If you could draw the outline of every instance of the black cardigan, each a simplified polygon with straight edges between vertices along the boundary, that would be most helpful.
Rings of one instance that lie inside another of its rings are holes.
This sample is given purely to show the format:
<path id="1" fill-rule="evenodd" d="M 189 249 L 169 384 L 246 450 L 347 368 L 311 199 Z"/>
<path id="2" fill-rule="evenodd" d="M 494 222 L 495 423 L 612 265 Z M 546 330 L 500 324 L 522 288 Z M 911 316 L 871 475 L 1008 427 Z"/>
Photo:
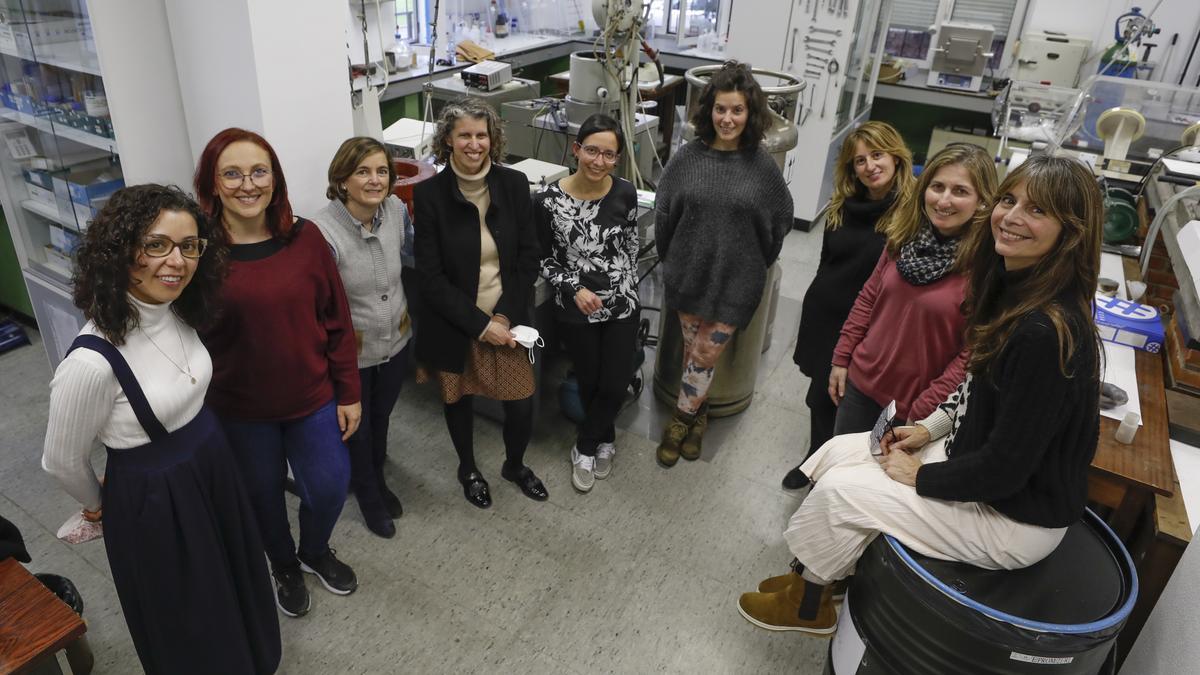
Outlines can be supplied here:
<path id="1" fill-rule="evenodd" d="M 417 185 L 414 190 L 414 251 L 421 298 L 417 315 L 416 356 L 418 362 L 441 371 L 457 373 L 463 372 L 469 345 L 486 329 L 490 316 L 475 306 L 479 280 L 480 246 L 478 209 L 462 194 L 455 172 L 448 167 L 436 176 Z M 493 312 L 507 316 L 512 325 L 529 324 L 532 289 L 538 274 L 540 250 L 533 220 L 530 192 L 526 176 L 516 170 L 493 164 L 486 177 L 490 201 L 485 220 L 498 249 L 502 293 Z"/>
<path id="2" fill-rule="evenodd" d="M 986 375 L 969 377 L 942 407 L 954 420 L 954 431 L 947 443 L 948 461 L 923 465 L 917 473 L 916 490 L 922 496 L 951 501 L 983 501 L 1013 520 L 1044 527 L 1067 527 L 1080 518 L 1086 505 L 1088 469 L 1097 447 L 1099 428 L 1098 349 L 1088 325 L 1092 319 L 1067 310 L 1067 318 L 1075 339 L 1076 350 L 1068 362 L 1069 378 L 1060 371 L 1058 337 L 1048 317 L 1039 311 L 1022 318 Z"/>

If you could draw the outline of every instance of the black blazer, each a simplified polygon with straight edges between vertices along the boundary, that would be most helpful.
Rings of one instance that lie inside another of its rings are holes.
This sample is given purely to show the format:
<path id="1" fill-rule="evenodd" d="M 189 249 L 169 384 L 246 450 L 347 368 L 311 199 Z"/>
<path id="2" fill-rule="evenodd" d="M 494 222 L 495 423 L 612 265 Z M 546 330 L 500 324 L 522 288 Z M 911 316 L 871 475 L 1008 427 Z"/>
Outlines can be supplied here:
<path id="1" fill-rule="evenodd" d="M 480 244 L 478 209 L 462 194 L 453 168 L 447 167 L 436 176 L 417 185 L 414 190 L 414 250 L 416 267 L 420 274 L 421 298 L 416 336 L 416 357 L 418 362 L 441 371 L 462 373 L 469 345 L 486 329 L 490 316 L 475 306 L 479 280 Z M 539 271 L 540 249 L 533 220 L 531 198 L 527 177 L 519 171 L 493 164 L 486 177 L 491 201 L 485 220 L 498 249 L 502 292 L 494 311 L 509 318 L 513 325 L 530 324 L 531 293 Z"/>

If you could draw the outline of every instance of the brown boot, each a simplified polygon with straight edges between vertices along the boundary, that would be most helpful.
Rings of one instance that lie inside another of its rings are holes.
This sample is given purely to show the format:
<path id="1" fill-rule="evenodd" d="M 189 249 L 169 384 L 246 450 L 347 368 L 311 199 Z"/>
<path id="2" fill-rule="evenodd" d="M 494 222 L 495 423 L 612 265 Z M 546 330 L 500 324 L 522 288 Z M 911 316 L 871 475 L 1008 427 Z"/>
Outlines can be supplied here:
<path id="1" fill-rule="evenodd" d="M 791 570 L 787 573 L 782 575 L 771 577 L 761 582 L 758 586 L 758 593 L 774 593 L 786 590 L 793 582 L 801 579 L 800 575 L 803 569 L 802 565 L 794 557 L 790 564 Z"/>
<path id="2" fill-rule="evenodd" d="M 656 454 L 657 461 L 664 467 L 669 468 L 676 464 L 680 456 L 680 445 L 687 436 L 691 426 L 695 420 L 695 416 L 676 410 L 673 417 L 664 428 L 662 439 L 657 449 Z"/>
<path id="3" fill-rule="evenodd" d="M 703 436 L 707 428 L 708 418 L 708 405 L 706 401 L 696 413 L 694 422 L 691 426 L 687 435 L 680 445 L 679 454 L 688 461 L 693 461 L 701 457 L 701 445 Z"/>
<path id="4" fill-rule="evenodd" d="M 743 617 L 757 626 L 773 631 L 798 631 L 827 636 L 836 631 L 837 617 L 832 597 L 832 585 L 821 586 L 801 578 L 783 591 L 774 593 L 745 593 L 739 598 L 738 608 Z"/>

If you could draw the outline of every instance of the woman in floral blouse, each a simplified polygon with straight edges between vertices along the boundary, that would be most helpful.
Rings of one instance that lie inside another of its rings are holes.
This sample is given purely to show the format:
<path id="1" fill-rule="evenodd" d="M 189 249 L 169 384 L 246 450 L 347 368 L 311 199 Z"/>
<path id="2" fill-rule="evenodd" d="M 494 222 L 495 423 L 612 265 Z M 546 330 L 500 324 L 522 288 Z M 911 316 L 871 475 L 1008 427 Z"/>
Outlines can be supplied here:
<path id="1" fill-rule="evenodd" d="M 585 416 L 578 428 L 576 441 L 571 453 L 573 486 L 582 493 L 592 489 L 595 479 L 609 476 L 615 451 L 615 421 L 632 375 L 638 319 L 637 272 L 638 241 L 636 191 L 631 183 L 611 175 L 625 141 L 618 122 L 605 114 L 592 115 L 582 124 L 572 150 L 579 164 L 576 173 L 549 185 L 535 196 L 534 211 L 543 252 L 541 273 L 556 290 L 557 317 L 576 375 Z"/>

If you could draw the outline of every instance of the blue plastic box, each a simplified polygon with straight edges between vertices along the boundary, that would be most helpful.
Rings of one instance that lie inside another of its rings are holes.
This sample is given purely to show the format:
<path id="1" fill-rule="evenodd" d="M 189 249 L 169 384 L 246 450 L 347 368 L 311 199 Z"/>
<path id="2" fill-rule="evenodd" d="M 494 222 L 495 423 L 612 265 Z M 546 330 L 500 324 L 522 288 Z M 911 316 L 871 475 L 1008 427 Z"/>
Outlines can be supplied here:
<path id="1" fill-rule="evenodd" d="M 1098 293 L 1095 297 L 1095 319 L 1101 338 L 1107 341 L 1136 348 L 1152 353 L 1158 353 L 1164 344 L 1165 334 L 1160 314 L 1154 307 L 1116 298 L 1111 298 Z"/>

